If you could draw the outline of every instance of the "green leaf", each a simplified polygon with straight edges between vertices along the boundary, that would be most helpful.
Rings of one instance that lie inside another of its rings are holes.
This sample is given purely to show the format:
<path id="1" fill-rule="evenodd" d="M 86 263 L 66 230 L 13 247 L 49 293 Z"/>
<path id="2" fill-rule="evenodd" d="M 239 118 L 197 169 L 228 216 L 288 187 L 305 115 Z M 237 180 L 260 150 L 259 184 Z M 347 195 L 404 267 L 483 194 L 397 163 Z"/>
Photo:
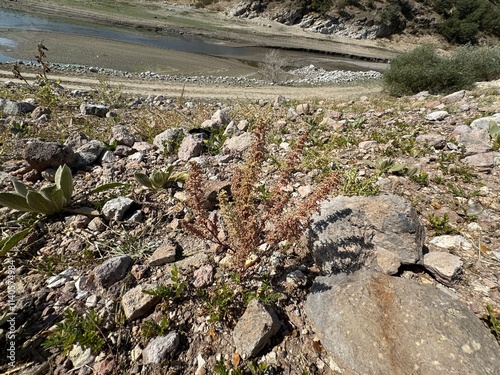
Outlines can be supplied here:
<path id="1" fill-rule="evenodd" d="M 15 246 L 22 240 L 25 238 L 32 228 L 28 228 L 19 232 L 0 241 L 0 256 L 3 256 L 10 250 Z"/>
<path id="2" fill-rule="evenodd" d="M 188 174 L 183 172 L 179 172 L 181 173 L 177 173 L 171 176 L 171 180 L 175 181 L 176 182 L 186 182 L 187 178 L 188 178 Z"/>
<path id="3" fill-rule="evenodd" d="M 56 172 L 55 177 L 55 182 L 57 189 L 61 189 L 67 202 L 70 202 L 73 192 L 73 180 L 71 171 L 69 167 L 65 164 L 59 167 Z"/>
<path id="4" fill-rule="evenodd" d="M 25 197 L 28 191 L 29 191 L 28 187 L 24 184 L 18 181 L 14 180 L 13 182 L 14 188 L 17 194 L 21 195 L 21 196 Z"/>
<path id="5" fill-rule="evenodd" d="M 170 174 L 165 172 L 159 171 L 154 171 L 151 176 L 150 179 L 152 183 L 154 188 L 158 189 L 163 188 L 168 181 L 169 177 Z"/>
<path id="6" fill-rule="evenodd" d="M 22 211 L 33 211 L 27 202 L 26 198 L 18 194 L 14 193 L 0 193 L 0 205 L 3 206 Z"/>
<path id="7" fill-rule="evenodd" d="M 153 189 L 153 185 L 147 175 L 142 173 L 135 173 L 134 176 L 135 180 L 144 186 L 149 187 L 147 188 Z"/>
<path id="8" fill-rule="evenodd" d="M 35 191 L 28 191 L 26 198 L 27 202 L 32 211 L 50 215 L 57 212 L 55 205 L 50 201 L 45 198 L 42 194 Z"/>
<path id="9" fill-rule="evenodd" d="M 102 185 L 92 190 L 91 190 L 89 194 L 94 194 L 109 190 L 113 189 L 113 188 L 126 186 L 126 184 L 117 182 L 113 182 L 115 183 L 110 183 Z"/>
<path id="10" fill-rule="evenodd" d="M 52 191 L 51 196 L 51 200 L 54 205 L 54 207 L 56 211 L 54 212 L 59 212 L 66 206 L 68 201 L 66 199 L 62 190 L 60 189 L 56 189 Z"/>
<path id="11" fill-rule="evenodd" d="M 404 171 L 405 167 L 404 165 L 400 164 L 394 164 L 393 166 L 389 168 L 387 172 L 390 173 L 399 173 Z"/>

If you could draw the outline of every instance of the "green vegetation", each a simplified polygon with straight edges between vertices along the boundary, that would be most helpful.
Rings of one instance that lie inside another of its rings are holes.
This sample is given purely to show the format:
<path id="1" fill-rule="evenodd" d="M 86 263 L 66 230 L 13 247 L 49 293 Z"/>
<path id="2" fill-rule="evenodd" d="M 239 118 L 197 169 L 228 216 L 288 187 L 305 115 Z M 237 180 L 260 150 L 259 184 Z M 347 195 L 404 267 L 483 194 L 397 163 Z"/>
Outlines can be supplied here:
<path id="1" fill-rule="evenodd" d="M 492 333 L 494 334 L 498 341 L 500 341 L 500 317 L 496 314 L 495 314 L 493 309 L 489 304 L 485 306 L 488 314 L 487 318 L 487 322 L 489 326 Z"/>
<path id="2" fill-rule="evenodd" d="M 449 218 L 448 214 L 445 213 L 442 217 L 435 216 L 431 214 L 428 217 L 429 222 L 431 226 L 432 230 L 434 230 L 436 235 L 441 235 L 452 234 L 457 233 L 458 229 L 457 228 L 452 226 L 449 222 Z"/>
<path id="3" fill-rule="evenodd" d="M 160 285 L 153 289 L 144 290 L 143 292 L 150 295 L 155 296 L 159 296 L 168 304 L 175 300 L 180 298 L 184 292 L 185 286 L 184 282 L 181 282 L 179 272 L 177 267 L 174 263 L 171 273 L 171 277 L 172 285 Z"/>
<path id="4" fill-rule="evenodd" d="M 149 177 L 143 173 L 135 173 L 134 178 L 135 176 L 136 181 L 150 189 L 155 190 L 166 188 L 174 187 L 178 183 L 184 183 L 187 179 L 187 173 L 173 173 L 174 166 L 169 166 L 166 170 L 162 171 L 156 170 L 153 171 Z"/>
<path id="5" fill-rule="evenodd" d="M 74 344 L 78 344 L 85 348 L 90 348 L 96 355 L 105 343 L 100 326 L 103 321 L 94 310 L 90 310 L 82 315 L 80 315 L 74 310 L 67 308 L 64 320 L 56 325 L 56 330 L 50 334 L 49 338 L 41 345 L 48 347 L 56 346 L 62 349 L 66 353 L 72 349 Z"/>
<path id="6" fill-rule="evenodd" d="M 13 209 L 50 215 L 61 212 L 64 208 L 68 206 L 72 197 L 73 191 L 73 184 L 72 173 L 68 166 L 65 165 L 58 168 L 55 175 L 55 184 L 41 189 L 39 193 L 24 184 L 14 180 L 13 182 L 15 193 L 0 193 L 0 205 Z"/>
<path id="7" fill-rule="evenodd" d="M 445 94 L 464 89 L 471 89 L 475 82 L 500 78 L 500 47 L 463 47 L 459 49 L 450 57 L 442 57 L 436 52 L 435 48 L 429 45 L 425 45 L 400 55 L 391 61 L 390 68 L 384 73 L 384 84 L 389 94 L 398 96 L 415 94 L 422 91 L 428 91 L 433 94 Z"/>
<path id="8" fill-rule="evenodd" d="M 147 339 L 159 336 L 162 336 L 166 334 L 168 329 L 170 325 L 170 322 L 167 316 L 163 316 L 160 322 L 158 323 L 153 320 L 145 320 L 141 325 L 141 333 L 143 337 Z"/>
<path id="9" fill-rule="evenodd" d="M 461 44 L 465 44 L 469 43 L 476 44 L 481 33 L 489 34 L 500 38 L 500 6 L 498 2 L 494 0 L 436 0 L 433 5 L 433 9 L 443 17 L 444 21 L 439 25 L 438 30 L 449 42 Z"/>

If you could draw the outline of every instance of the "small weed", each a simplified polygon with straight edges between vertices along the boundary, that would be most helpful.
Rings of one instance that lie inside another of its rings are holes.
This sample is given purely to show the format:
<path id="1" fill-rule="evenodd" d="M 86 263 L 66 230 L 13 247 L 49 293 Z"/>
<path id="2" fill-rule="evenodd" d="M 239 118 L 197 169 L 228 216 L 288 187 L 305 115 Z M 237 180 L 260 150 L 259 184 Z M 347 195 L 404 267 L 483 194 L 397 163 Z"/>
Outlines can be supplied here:
<path id="1" fill-rule="evenodd" d="M 487 319 L 487 323 L 490 328 L 491 331 L 500 342 L 500 317 L 495 315 L 495 314 L 492 307 L 488 304 L 486 306 L 487 314 L 488 312 Z"/>
<path id="2" fill-rule="evenodd" d="M 170 325 L 170 322 L 167 316 L 163 316 L 159 324 L 153 320 L 147 320 L 142 323 L 141 328 L 141 332 L 143 337 L 147 339 L 154 337 L 161 336 L 165 335 Z"/>
<path id="3" fill-rule="evenodd" d="M 225 128 L 221 127 L 219 128 L 214 128 L 211 130 L 209 138 L 204 141 L 206 150 L 209 155 L 219 155 L 222 149 L 223 145 L 227 138 L 228 137 L 224 134 Z"/>
<path id="4" fill-rule="evenodd" d="M 152 172 L 150 176 L 142 173 L 135 173 L 134 178 L 135 176 L 136 181 L 152 190 L 158 190 L 164 188 L 175 187 L 177 183 L 184 183 L 187 179 L 187 173 L 173 173 L 174 166 L 170 165 L 165 171 L 160 171 L 156 170 Z"/>
<path id="5" fill-rule="evenodd" d="M 168 303 L 180 298 L 185 288 L 184 282 L 181 282 L 177 266 L 174 263 L 171 273 L 171 277 L 172 285 L 160 285 L 153 289 L 144 290 L 143 292 L 147 294 L 160 297 Z"/>
<path id="6" fill-rule="evenodd" d="M 277 292 L 273 292 L 269 277 L 263 277 L 262 283 L 260 287 L 254 292 L 244 293 L 244 298 L 247 305 L 252 299 L 257 299 L 265 305 L 269 306 L 274 304 L 281 296 L 281 293 Z"/>
<path id="7" fill-rule="evenodd" d="M 227 320 L 232 314 L 233 310 L 235 307 L 235 290 L 224 283 L 221 288 L 217 288 L 213 293 L 209 294 L 204 291 L 198 291 L 199 295 L 206 298 L 208 304 L 206 305 L 209 316 L 208 322 L 212 323 L 215 322 L 221 322 Z"/>
<path id="8" fill-rule="evenodd" d="M 448 214 L 445 213 L 442 218 L 431 214 L 428 217 L 429 222 L 436 235 L 438 235 L 453 234 L 458 232 L 457 228 L 452 226 L 449 222 L 449 218 Z"/>
<path id="9" fill-rule="evenodd" d="M 419 184 L 423 186 L 428 186 L 429 184 L 429 177 L 427 173 L 425 172 L 420 172 L 420 173 L 410 176 L 410 179 Z M 435 182 L 438 183 L 436 180 L 435 178 Z"/>
<path id="10" fill-rule="evenodd" d="M 80 315 L 75 311 L 68 307 L 65 312 L 65 319 L 61 322 L 56 324 L 57 330 L 51 333 L 49 337 L 42 345 L 46 347 L 56 346 L 61 348 L 65 354 L 69 352 L 76 343 L 86 348 L 90 348 L 94 353 L 98 353 L 105 343 L 102 333 L 99 327 L 102 323 L 103 319 L 98 317 L 97 313 L 93 310 L 88 311 L 84 315 Z"/>
<path id="11" fill-rule="evenodd" d="M 364 196 L 377 195 L 379 192 L 378 186 L 374 185 L 378 178 L 378 176 L 376 175 L 370 178 L 362 179 L 358 174 L 358 168 L 352 168 L 344 173 L 344 177 L 339 188 L 339 193 L 343 195 L 350 196 Z"/>

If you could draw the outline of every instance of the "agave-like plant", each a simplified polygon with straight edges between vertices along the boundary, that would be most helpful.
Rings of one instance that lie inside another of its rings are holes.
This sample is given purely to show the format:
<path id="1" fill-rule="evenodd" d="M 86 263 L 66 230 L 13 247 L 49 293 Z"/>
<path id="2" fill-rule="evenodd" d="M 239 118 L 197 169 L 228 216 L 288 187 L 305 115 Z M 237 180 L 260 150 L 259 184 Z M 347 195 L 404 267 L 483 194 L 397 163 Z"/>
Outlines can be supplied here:
<path id="1" fill-rule="evenodd" d="M 55 185 L 48 186 L 43 188 L 39 191 L 33 189 L 18 181 L 13 181 L 15 192 L 0 193 L 0 205 L 14 209 L 50 215 L 60 212 L 69 205 L 73 192 L 73 180 L 71 171 L 67 165 L 63 165 L 58 168 L 55 175 Z"/>
<path id="2" fill-rule="evenodd" d="M 143 173 L 135 173 L 134 178 L 135 176 L 136 181 L 145 186 L 149 188 L 154 190 L 158 190 L 164 188 L 168 188 L 179 182 L 183 183 L 187 180 L 188 174 L 184 172 L 173 173 L 174 168 L 171 164 L 167 169 L 163 171 L 159 170 L 154 170 L 149 177 Z"/>

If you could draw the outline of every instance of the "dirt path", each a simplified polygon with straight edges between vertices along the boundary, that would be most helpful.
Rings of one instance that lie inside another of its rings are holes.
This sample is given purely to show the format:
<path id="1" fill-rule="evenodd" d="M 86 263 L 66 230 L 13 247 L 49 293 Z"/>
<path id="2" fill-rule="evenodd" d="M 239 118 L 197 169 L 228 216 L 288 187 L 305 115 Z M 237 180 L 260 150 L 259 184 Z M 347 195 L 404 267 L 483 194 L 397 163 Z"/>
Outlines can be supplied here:
<path id="1" fill-rule="evenodd" d="M 118 87 L 125 93 L 144 96 L 153 95 L 164 95 L 168 97 L 190 99 L 205 99 L 258 100 L 262 99 L 273 100 L 282 95 L 289 99 L 302 100 L 310 100 L 322 98 L 351 99 L 356 99 L 362 96 L 380 95 L 381 85 L 373 82 L 348 85 L 336 85 L 316 87 L 300 87 L 278 86 L 242 87 L 208 84 L 200 85 L 150 80 L 132 79 L 109 77 L 109 84 L 114 87 Z M 60 82 L 63 87 L 70 89 L 92 90 L 99 86 L 99 76 L 77 76 L 67 73 L 55 73 L 47 75 L 49 79 Z M 0 79 L 15 81 L 12 72 L 8 70 L 0 70 Z M 23 75 L 29 82 L 36 78 L 36 74 L 30 73 L 24 73 Z"/>

